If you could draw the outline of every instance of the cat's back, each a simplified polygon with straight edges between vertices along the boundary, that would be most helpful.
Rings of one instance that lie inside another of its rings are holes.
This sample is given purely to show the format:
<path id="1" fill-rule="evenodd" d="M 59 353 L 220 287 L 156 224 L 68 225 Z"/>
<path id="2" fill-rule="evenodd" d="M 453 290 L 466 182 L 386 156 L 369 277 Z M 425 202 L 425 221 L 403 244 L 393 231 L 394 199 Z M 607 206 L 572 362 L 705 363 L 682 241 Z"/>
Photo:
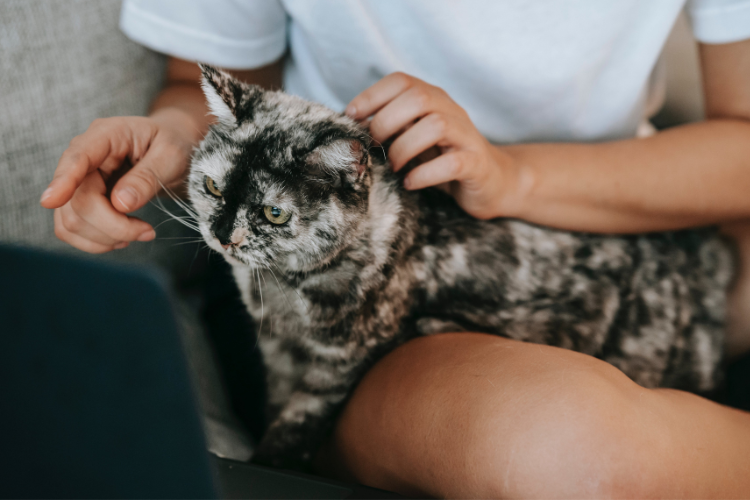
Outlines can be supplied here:
<path id="1" fill-rule="evenodd" d="M 415 199 L 421 210 L 418 240 L 411 254 L 412 271 L 421 278 L 420 299 L 421 311 L 415 321 L 422 334 L 460 329 L 498 334 L 512 338 L 568 348 L 600 357 L 618 366 L 633 379 L 646 386 L 662 385 L 703 390 L 712 388 L 721 348 L 721 336 L 725 315 L 726 291 L 733 273 L 732 253 L 714 228 L 632 235 L 605 235 L 554 230 L 512 219 L 476 220 L 467 214 L 446 194 L 435 190 L 420 192 Z"/>
<path id="2" fill-rule="evenodd" d="M 454 268 L 465 268 L 468 272 L 467 278 L 512 281 L 516 273 L 517 286 L 547 283 L 553 281 L 568 280 L 574 275 L 583 271 L 582 266 L 590 270 L 611 272 L 631 267 L 636 259 L 638 237 L 605 236 L 556 230 L 513 219 L 499 218 L 488 220 L 479 220 L 464 212 L 450 196 L 435 189 L 427 189 L 416 194 L 415 201 L 420 210 L 417 252 L 423 254 L 426 261 L 434 261 L 434 270 L 448 269 L 447 260 L 451 260 Z M 666 243 L 660 250 L 671 250 Z M 440 255 L 439 259 L 430 259 L 433 254 Z M 592 277 L 589 271 L 586 276 Z"/>
<path id="3" fill-rule="evenodd" d="M 654 280 L 661 280 L 674 271 L 688 279 L 706 281 L 718 287 L 726 287 L 731 279 L 734 268 L 733 257 L 728 244 L 715 227 L 711 227 L 630 235 L 602 234 L 557 230 L 514 219 L 502 218 L 479 220 L 464 212 L 450 196 L 436 189 L 427 189 L 416 193 L 414 201 L 420 208 L 417 245 L 424 252 L 462 253 L 474 263 L 486 267 L 497 267 L 498 276 L 506 276 L 510 269 L 530 266 L 528 278 L 535 276 L 548 282 L 547 274 L 580 274 L 594 279 L 597 273 L 621 280 L 643 268 L 650 269 Z"/>

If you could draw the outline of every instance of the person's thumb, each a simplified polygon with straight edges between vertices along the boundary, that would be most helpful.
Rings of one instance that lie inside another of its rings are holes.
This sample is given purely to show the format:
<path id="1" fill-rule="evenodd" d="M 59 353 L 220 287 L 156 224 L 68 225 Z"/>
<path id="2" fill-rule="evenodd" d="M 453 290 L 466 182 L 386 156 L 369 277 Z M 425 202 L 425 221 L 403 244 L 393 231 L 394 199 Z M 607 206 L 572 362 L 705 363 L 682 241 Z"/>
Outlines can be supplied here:
<path id="1" fill-rule="evenodd" d="M 118 181 L 112 190 L 111 199 L 112 205 L 119 211 L 123 213 L 130 213 L 142 207 L 160 191 L 163 186 L 168 184 L 174 176 L 174 167 L 175 159 L 167 160 L 150 151 L 139 162 Z"/>

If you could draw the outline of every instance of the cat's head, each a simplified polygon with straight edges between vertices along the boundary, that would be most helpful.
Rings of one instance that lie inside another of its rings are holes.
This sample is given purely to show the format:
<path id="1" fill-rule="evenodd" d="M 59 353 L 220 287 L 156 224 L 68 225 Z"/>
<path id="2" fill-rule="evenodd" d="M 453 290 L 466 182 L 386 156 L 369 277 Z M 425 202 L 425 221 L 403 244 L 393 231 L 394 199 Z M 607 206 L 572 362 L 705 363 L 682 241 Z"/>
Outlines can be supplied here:
<path id="1" fill-rule="evenodd" d="M 225 256 L 231 262 L 240 261 L 252 267 L 275 267 L 282 270 L 307 271 L 326 264 L 354 240 L 367 211 L 371 176 L 369 164 L 369 136 L 360 126 L 350 119 L 323 106 L 286 94 L 242 83 L 227 74 L 209 66 L 202 66 L 203 86 L 211 111 L 218 118 L 193 156 L 189 180 L 190 200 L 198 216 L 198 226 L 208 245 Z"/>

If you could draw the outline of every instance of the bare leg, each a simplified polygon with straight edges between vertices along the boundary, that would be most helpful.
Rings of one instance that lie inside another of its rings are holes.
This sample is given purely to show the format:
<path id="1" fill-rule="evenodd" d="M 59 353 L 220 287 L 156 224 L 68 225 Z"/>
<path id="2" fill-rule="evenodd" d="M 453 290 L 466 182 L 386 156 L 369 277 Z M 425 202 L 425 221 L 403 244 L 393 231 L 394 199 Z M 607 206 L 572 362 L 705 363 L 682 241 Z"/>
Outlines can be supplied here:
<path id="1" fill-rule="evenodd" d="M 592 357 L 552 347 L 521 343 L 488 335 L 463 333 L 421 338 L 408 343 L 382 359 L 365 377 L 341 416 L 333 437 L 318 456 L 318 468 L 324 472 L 412 496 L 458 497 L 543 497 L 720 498 L 750 497 L 750 415 L 683 392 L 667 390 L 649 390 L 636 385 L 615 368 Z"/>

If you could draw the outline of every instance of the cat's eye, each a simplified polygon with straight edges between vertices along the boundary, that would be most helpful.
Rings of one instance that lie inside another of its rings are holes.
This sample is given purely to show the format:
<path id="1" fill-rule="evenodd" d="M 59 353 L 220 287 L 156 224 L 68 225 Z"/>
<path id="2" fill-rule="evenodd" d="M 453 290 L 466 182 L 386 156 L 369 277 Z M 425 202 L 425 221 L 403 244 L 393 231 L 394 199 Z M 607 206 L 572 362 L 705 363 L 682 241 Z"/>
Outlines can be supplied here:
<path id="1" fill-rule="evenodd" d="M 205 186 L 209 193 L 216 197 L 222 197 L 222 193 L 217 187 L 215 181 L 211 178 L 207 176 L 204 176 Z"/>
<path id="2" fill-rule="evenodd" d="M 272 206 L 264 206 L 264 214 L 268 221 L 274 224 L 282 224 L 288 221 L 292 214 L 278 207 Z"/>

